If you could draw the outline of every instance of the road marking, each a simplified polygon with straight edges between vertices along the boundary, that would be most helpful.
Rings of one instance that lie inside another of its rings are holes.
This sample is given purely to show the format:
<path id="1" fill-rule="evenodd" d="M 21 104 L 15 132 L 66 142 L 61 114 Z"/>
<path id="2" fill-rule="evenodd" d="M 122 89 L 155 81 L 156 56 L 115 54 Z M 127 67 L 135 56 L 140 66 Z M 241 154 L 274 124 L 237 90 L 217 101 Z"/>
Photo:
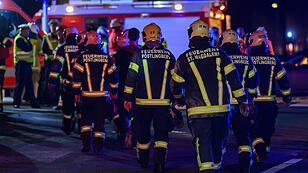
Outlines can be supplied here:
<path id="1" fill-rule="evenodd" d="M 297 103 L 295 104 L 291 104 L 290 107 L 308 107 L 308 103 Z"/>
<path id="2" fill-rule="evenodd" d="M 292 159 L 290 160 L 289 160 L 281 164 L 271 168 L 262 172 L 263 173 L 274 173 L 285 168 L 294 164 L 303 160 L 304 159 Z"/>

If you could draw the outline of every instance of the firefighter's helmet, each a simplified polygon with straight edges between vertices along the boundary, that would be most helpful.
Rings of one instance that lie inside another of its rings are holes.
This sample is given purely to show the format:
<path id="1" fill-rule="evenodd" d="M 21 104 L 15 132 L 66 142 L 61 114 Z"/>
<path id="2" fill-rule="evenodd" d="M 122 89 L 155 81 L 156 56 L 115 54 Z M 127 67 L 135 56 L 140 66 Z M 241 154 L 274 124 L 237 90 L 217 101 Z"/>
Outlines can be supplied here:
<path id="1" fill-rule="evenodd" d="M 87 32 L 85 31 L 83 31 L 79 33 L 77 39 L 77 43 L 79 44 L 80 43 L 84 43 L 86 38 Z"/>
<path id="2" fill-rule="evenodd" d="M 112 19 L 110 23 L 110 27 L 112 28 L 119 27 L 123 26 L 124 24 L 123 20 L 118 18 L 114 18 L 116 19 Z"/>
<path id="3" fill-rule="evenodd" d="M 100 44 L 101 40 L 101 39 L 100 35 L 96 32 L 92 30 L 93 31 L 88 32 L 86 36 L 87 40 L 87 44 Z"/>
<path id="4" fill-rule="evenodd" d="M 38 33 L 39 29 L 37 25 L 35 23 L 31 23 L 30 22 L 29 27 L 31 31 L 31 32 L 36 33 Z"/>
<path id="5" fill-rule="evenodd" d="M 151 23 L 147 25 L 146 25 L 143 30 L 142 33 L 142 37 L 144 42 L 151 41 L 159 41 L 160 43 L 161 39 L 161 35 L 162 36 L 161 32 L 161 28 L 156 24 L 155 23 Z"/>
<path id="6" fill-rule="evenodd" d="M 30 30 L 29 26 L 30 27 L 29 23 L 25 23 L 27 24 L 22 24 L 17 27 L 21 29 L 25 28 L 29 28 Z"/>
<path id="7" fill-rule="evenodd" d="M 74 34 L 78 35 L 78 31 L 76 27 L 74 26 L 70 26 L 64 29 L 64 36 L 66 37 L 70 34 Z"/>
<path id="8" fill-rule="evenodd" d="M 220 39 L 221 41 L 221 46 L 225 43 L 235 43 L 239 44 L 239 38 L 236 32 L 230 29 L 225 30 L 222 34 Z"/>
<path id="9" fill-rule="evenodd" d="M 121 35 L 120 34 L 117 38 L 117 45 L 121 47 L 128 46 L 129 45 L 128 30 L 126 30 L 122 32 Z"/>
<path id="10" fill-rule="evenodd" d="M 189 39 L 190 39 L 196 36 L 203 37 L 209 37 L 209 25 L 207 23 L 200 19 L 199 19 L 195 21 L 189 26 L 188 31 Z"/>
<path id="11" fill-rule="evenodd" d="M 249 38 L 249 46 L 252 47 L 261 45 L 263 42 L 266 46 L 267 48 L 268 46 L 268 40 L 267 35 L 263 32 L 259 30 L 255 31 Z"/>
<path id="12" fill-rule="evenodd" d="M 55 24 L 55 25 L 59 25 L 59 21 L 56 19 L 51 19 L 48 24 L 50 25 Z"/>

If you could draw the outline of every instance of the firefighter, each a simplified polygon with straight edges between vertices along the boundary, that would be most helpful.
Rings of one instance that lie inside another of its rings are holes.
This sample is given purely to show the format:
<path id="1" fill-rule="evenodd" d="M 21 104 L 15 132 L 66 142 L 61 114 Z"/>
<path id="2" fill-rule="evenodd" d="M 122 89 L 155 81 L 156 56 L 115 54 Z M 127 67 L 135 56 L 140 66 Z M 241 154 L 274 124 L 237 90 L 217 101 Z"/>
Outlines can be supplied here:
<path id="1" fill-rule="evenodd" d="M 0 35 L 0 112 L 3 112 L 3 97 L 2 93 L 4 81 L 4 77 L 6 69 L 6 58 L 9 58 L 9 49 L 12 45 L 12 43 L 8 38 L 3 36 L 4 35 Z"/>
<path id="2" fill-rule="evenodd" d="M 221 171 L 223 142 L 228 133 L 228 116 L 230 112 L 228 89 L 226 83 L 227 80 L 233 94 L 240 106 L 241 113 L 245 116 L 248 114 L 248 108 L 247 97 L 238 76 L 237 71 L 231 60 L 225 52 L 210 45 L 209 40 L 209 25 L 200 19 L 195 21 L 189 26 L 188 35 L 190 40 L 189 45 L 190 49 L 186 51 L 177 59 L 171 81 L 171 90 L 175 99 L 174 105 L 183 106 L 183 95 L 185 95 L 185 101 L 187 110 L 188 120 L 194 140 L 194 145 L 200 172 L 217 172 Z"/>
<path id="3" fill-rule="evenodd" d="M 287 74 L 280 61 L 275 55 L 271 54 L 268 48 L 268 40 L 267 36 L 264 32 L 256 30 L 249 38 L 250 55 L 259 75 L 259 86 L 257 92 L 257 96 L 254 100 L 257 111 L 256 114 L 256 129 L 258 134 L 263 138 L 268 152 L 270 151 L 271 138 L 275 130 L 275 126 L 276 118 L 278 114 L 278 108 L 276 105 L 276 91 L 275 80 L 278 82 L 284 103 L 288 106 L 292 100 L 291 93 L 290 83 Z M 262 142 L 261 140 L 252 141 L 253 145 Z M 262 162 L 266 158 L 262 158 L 258 161 Z"/>
<path id="4" fill-rule="evenodd" d="M 210 30 L 210 36 L 212 39 L 210 42 L 213 47 L 217 47 L 219 43 L 219 29 L 216 27 L 212 27 Z"/>
<path id="5" fill-rule="evenodd" d="M 79 94 L 81 91 L 81 102 L 82 112 L 81 125 L 82 123 L 81 132 L 81 136 L 83 145 L 82 152 L 89 152 L 91 148 L 91 136 L 93 136 L 93 149 L 95 154 L 101 154 L 102 150 L 102 146 L 105 138 L 104 125 L 104 119 L 107 118 L 107 113 L 108 103 L 109 97 L 114 100 L 117 96 L 118 80 L 118 76 L 117 72 L 116 67 L 111 58 L 107 54 L 102 52 L 99 47 L 100 41 L 100 36 L 94 31 L 90 31 L 87 35 L 87 39 L 86 48 L 84 52 L 79 56 L 74 66 L 74 81 L 73 86 L 77 92 L 74 92 L 77 94 L 75 98 L 78 103 L 79 99 Z M 94 127 L 92 129 L 92 122 L 94 123 Z M 79 89 L 82 88 L 82 91 Z"/>
<path id="6" fill-rule="evenodd" d="M 119 136 L 125 136 L 125 140 L 124 142 L 126 147 L 128 148 L 132 146 L 132 140 L 131 142 L 132 135 L 131 130 L 129 124 L 129 120 L 133 119 L 132 115 L 132 111 L 128 112 L 125 109 L 123 105 L 124 103 L 123 97 L 125 84 L 127 73 L 132 57 L 136 51 L 137 51 L 141 48 L 138 45 L 138 41 L 140 33 L 138 29 L 134 28 L 131 28 L 122 34 L 122 37 L 118 39 L 118 45 L 120 45 L 118 52 L 114 55 L 115 57 L 115 63 L 117 67 L 119 75 L 119 84 L 118 97 L 116 101 L 116 103 L 118 110 L 119 116 L 114 118 L 115 122 L 119 120 L 119 126 L 121 127 L 117 127 L 119 132 Z"/>
<path id="7" fill-rule="evenodd" d="M 53 106 L 53 109 L 60 110 L 62 108 L 63 104 L 60 92 L 60 84 L 61 86 L 60 82 L 61 80 L 59 77 L 55 88 L 55 92 L 53 92 L 53 98 L 55 98 L 56 99 L 52 102 L 54 102 L 55 106 Z M 61 46 L 65 44 L 65 38 L 63 34 L 66 27 L 67 29 L 67 26 L 63 25 L 61 25 L 56 28 L 57 37 L 59 41 L 59 42 L 56 48 L 55 47 L 55 52 L 57 52 L 57 51 Z"/>
<path id="8" fill-rule="evenodd" d="M 62 112 L 63 114 L 62 129 L 67 135 L 71 135 L 72 120 L 74 113 L 75 102 L 73 90 L 72 85 L 73 75 L 72 70 L 74 63 L 76 59 L 75 55 L 78 50 L 77 40 L 76 38 L 78 31 L 75 26 L 71 26 L 64 29 L 65 44 L 57 49 L 56 53 L 55 58 L 51 66 L 51 68 L 48 87 L 51 92 L 53 92 L 58 81 L 61 76 L 61 96 L 63 101 Z"/>
<path id="9" fill-rule="evenodd" d="M 42 102 L 48 105 L 51 105 L 55 103 L 51 103 L 56 99 L 52 97 L 54 96 L 53 95 L 48 89 L 48 80 L 52 63 L 54 59 L 55 51 L 56 48 L 59 43 L 59 40 L 57 36 L 57 30 L 56 30 L 59 25 L 59 22 L 55 19 L 51 19 L 48 24 L 49 24 L 50 33 L 49 33 L 43 37 L 42 45 L 42 49 L 45 56 L 44 59 L 44 64 L 42 72 L 42 76 L 41 81 L 42 79 L 43 90 L 41 94 L 43 98 L 41 98 Z"/>
<path id="10" fill-rule="evenodd" d="M 275 55 L 273 47 L 272 41 L 268 39 L 268 48 L 271 54 Z M 267 30 L 263 27 L 258 27 L 257 30 L 262 31 L 267 37 Z"/>
<path id="11" fill-rule="evenodd" d="M 99 26 L 97 29 L 97 33 L 100 34 L 102 40 L 101 43 L 101 49 L 103 52 L 108 54 L 108 32 L 107 28 L 103 26 Z"/>
<path id="12" fill-rule="evenodd" d="M 26 88 L 26 92 L 29 99 L 31 103 L 32 108 L 40 108 L 34 95 L 32 76 L 33 53 L 33 48 L 29 38 L 30 28 L 29 29 L 30 24 L 23 24 L 18 26 L 19 28 L 19 34 L 15 37 L 13 50 L 14 54 L 15 73 L 16 79 L 16 85 L 14 91 L 14 98 L 13 105 L 14 103 L 14 108 L 19 108 L 21 103 L 21 97 L 23 90 L 24 86 Z"/>
<path id="13" fill-rule="evenodd" d="M 229 56 L 236 68 L 239 74 L 240 81 L 242 81 L 242 84 L 245 89 L 246 93 L 248 93 L 249 99 L 250 104 L 252 105 L 252 99 L 256 96 L 256 92 L 258 85 L 258 76 L 256 70 L 250 57 L 246 54 L 241 52 L 239 45 L 239 38 L 236 32 L 230 29 L 223 32 L 220 39 L 221 41 L 221 47 Z M 252 151 L 250 145 L 250 120 L 252 119 L 251 115 L 245 116 L 240 113 L 240 108 L 238 103 L 234 96 L 230 94 L 230 100 L 232 116 L 231 120 L 232 124 L 232 128 L 235 135 L 238 147 L 239 161 L 240 168 L 241 172 L 249 172 L 252 160 L 251 155 Z M 265 148 L 263 144 L 264 150 Z"/>
<path id="14" fill-rule="evenodd" d="M 248 53 L 248 51 L 247 44 L 246 46 L 244 39 L 245 41 L 244 37 L 245 39 L 245 31 L 243 27 L 238 27 L 236 31 L 238 35 L 240 40 L 239 41 L 239 46 L 240 50 L 244 53 Z"/>
<path id="15" fill-rule="evenodd" d="M 33 61 L 32 72 L 33 76 L 32 76 L 34 92 L 34 95 L 37 99 L 38 95 L 38 91 L 40 76 L 41 68 L 40 57 L 42 54 L 41 46 L 42 42 L 43 41 L 39 38 L 38 31 L 38 26 L 34 23 L 30 23 L 30 32 L 31 30 L 29 37 L 30 37 L 30 41 L 33 47 Z M 27 93 L 24 94 L 27 95 Z"/>
<path id="16" fill-rule="evenodd" d="M 84 50 L 85 52 L 85 45 L 87 41 L 86 34 L 87 36 L 87 32 L 83 31 L 81 32 L 80 32 L 77 38 L 78 50 L 74 56 L 75 56 L 77 59 Z M 81 123 L 81 103 L 79 102 L 75 102 L 75 108 L 77 116 L 72 120 L 72 131 L 75 131 L 75 127 L 76 117 L 77 119 L 78 133 L 80 132 L 81 128 L 80 121 Z M 73 77 L 74 75 L 74 70 L 72 70 L 73 72 Z"/>
<path id="17" fill-rule="evenodd" d="M 153 119 L 154 133 L 154 172 L 162 172 L 164 169 L 167 154 L 168 142 L 169 112 L 171 95 L 169 86 L 169 82 L 171 77 L 171 71 L 174 67 L 175 59 L 173 55 L 169 50 L 165 49 L 161 43 L 161 30 L 159 26 L 154 23 L 150 23 L 143 28 L 142 37 L 145 44 L 140 50 L 136 52 L 131 61 L 129 67 L 126 82 L 124 89 L 124 106 L 127 111 L 131 110 L 133 99 L 136 103 L 134 117 L 136 130 L 137 146 L 137 160 L 140 164 L 142 168 L 146 168 L 148 166 L 149 158 L 149 151 L 151 143 L 151 123 Z M 135 98 L 133 98 L 133 92 Z"/>
<path id="18" fill-rule="evenodd" d="M 114 61 L 114 53 L 115 55 L 118 49 L 118 46 L 116 40 L 118 36 L 120 36 L 124 29 L 124 23 L 122 19 L 114 18 L 110 23 L 110 27 L 111 29 L 108 40 L 108 50 L 109 54 L 112 58 Z"/>

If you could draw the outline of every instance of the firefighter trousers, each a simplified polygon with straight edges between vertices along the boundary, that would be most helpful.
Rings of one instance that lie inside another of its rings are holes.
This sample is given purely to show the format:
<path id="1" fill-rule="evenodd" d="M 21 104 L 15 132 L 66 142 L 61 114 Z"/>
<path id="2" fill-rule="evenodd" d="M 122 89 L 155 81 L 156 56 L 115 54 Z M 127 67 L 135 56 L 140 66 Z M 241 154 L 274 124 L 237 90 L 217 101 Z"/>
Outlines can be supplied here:
<path id="1" fill-rule="evenodd" d="M 249 170 L 249 169 L 251 165 L 251 156 L 250 137 L 249 131 L 250 127 L 250 117 L 248 116 L 243 116 L 240 112 L 239 105 L 233 105 L 233 108 L 231 109 L 232 115 L 231 121 L 232 127 L 237 143 L 238 148 L 239 164 L 241 170 Z"/>
<path id="2" fill-rule="evenodd" d="M 82 113 L 81 122 L 81 133 L 82 143 L 84 148 L 89 149 L 91 148 L 91 144 L 93 143 L 92 147 L 94 152 L 99 155 L 102 151 L 103 143 L 105 139 L 105 135 L 104 122 L 106 117 L 107 119 L 107 113 L 108 105 L 107 100 L 106 102 L 104 98 L 97 99 L 82 97 L 81 102 L 81 109 Z M 92 128 L 92 123 L 94 123 L 94 125 Z"/>
<path id="3" fill-rule="evenodd" d="M 194 145 L 196 152 L 199 169 L 200 172 L 220 172 L 221 168 L 223 151 L 224 144 L 223 143 L 227 133 L 228 133 L 229 124 L 228 119 L 228 114 L 222 114 L 215 117 L 191 119 L 190 124 L 191 122 L 191 128 L 192 134 L 194 138 Z"/>
<path id="4" fill-rule="evenodd" d="M 15 69 L 16 85 L 14 91 L 14 100 L 13 104 L 19 106 L 21 103 L 21 97 L 24 87 L 26 88 L 26 93 L 28 93 L 28 96 L 31 102 L 31 105 L 33 105 L 37 104 L 36 99 L 34 95 L 33 85 L 32 76 L 32 69 L 31 64 L 33 63 L 29 63 L 24 61 L 20 61 L 16 64 L 15 65 Z"/>
<path id="5" fill-rule="evenodd" d="M 137 149 L 137 158 L 138 162 L 142 165 L 147 165 L 149 161 L 149 151 L 151 143 L 151 123 L 153 120 L 154 134 L 154 153 L 153 158 L 154 164 L 164 165 L 166 161 L 167 151 L 169 138 L 168 137 L 168 132 L 169 110 L 169 106 L 155 106 L 148 108 L 143 107 L 139 106 L 136 106 L 135 109 L 134 121 L 135 125 L 137 144 L 136 151 Z"/>
<path id="6" fill-rule="evenodd" d="M 258 135 L 264 140 L 266 147 L 267 152 L 271 151 L 270 150 L 271 138 L 275 131 L 275 126 L 276 120 L 278 113 L 278 107 L 276 106 L 276 102 L 255 102 L 256 109 L 256 130 Z"/>
<path id="7" fill-rule="evenodd" d="M 72 134 L 71 133 L 72 127 L 72 119 L 74 118 L 75 102 L 75 97 L 73 92 L 72 87 L 66 86 L 61 90 L 63 90 L 61 94 L 63 103 L 62 109 L 63 117 L 62 126 L 62 130 L 68 135 Z"/>

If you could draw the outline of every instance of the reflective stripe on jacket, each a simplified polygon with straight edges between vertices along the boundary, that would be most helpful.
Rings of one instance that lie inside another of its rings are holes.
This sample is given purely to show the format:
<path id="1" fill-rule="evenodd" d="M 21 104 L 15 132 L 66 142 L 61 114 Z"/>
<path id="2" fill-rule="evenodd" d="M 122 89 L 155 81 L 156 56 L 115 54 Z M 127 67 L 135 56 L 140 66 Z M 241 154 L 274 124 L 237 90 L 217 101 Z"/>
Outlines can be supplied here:
<path id="1" fill-rule="evenodd" d="M 31 63 L 33 62 L 33 53 L 31 48 L 31 51 L 24 51 L 24 49 L 18 46 L 20 45 L 17 44 L 17 40 L 21 39 L 23 40 L 25 44 L 27 44 L 32 47 L 32 46 L 29 40 L 28 40 L 24 37 L 19 34 L 15 37 L 14 42 L 13 50 L 14 58 L 14 62 L 15 64 L 19 62 L 19 61 L 23 61 Z"/>
<path id="2" fill-rule="evenodd" d="M 144 46 L 134 55 L 130 63 L 128 71 L 125 85 L 124 90 L 124 99 L 128 101 L 132 101 L 134 92 L 136 99 L 136 106 L 166 106 L 170 105 L 170 101 L 172 96 L 170 90 L 170 86 L 169 82 L 171 78 L 171 73 L 175 63 L 175 59 L 172 53 L 168 50 L 161 46 L 158 48 L 151 49 Z"/>
<path id="3" fill-rule="evenodd" d="M 185 97 L 185 101 L 189 118 L 201 118 L 226 115 L 230 111 L 229 104 L 229 95 L 228 88 L 226 84 L 226 80 L 230 84 L 232 93 L 238 101 L 242 102 L 247 101 L 247 97 L 238 76 L 237 71 L 230 58 L 221 49 L 210 47 L 203 49 L 190 49 L 185 52 L 177 59 L 171 81 L 171 90 L 175 98 Z"/>

